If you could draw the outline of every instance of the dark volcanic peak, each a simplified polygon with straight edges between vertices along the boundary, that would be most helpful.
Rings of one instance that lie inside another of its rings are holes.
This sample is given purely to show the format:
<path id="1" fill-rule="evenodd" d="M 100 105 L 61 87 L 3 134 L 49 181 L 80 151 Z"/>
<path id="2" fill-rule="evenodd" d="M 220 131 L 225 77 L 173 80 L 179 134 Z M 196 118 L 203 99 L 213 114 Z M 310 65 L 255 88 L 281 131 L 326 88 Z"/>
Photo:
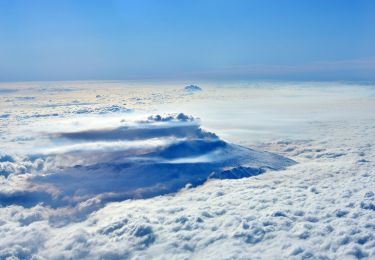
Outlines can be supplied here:
<path id="1" fill-rule="evenodd" d="M 261 174 L 268 169 L 279 170 L 296 163 L 289 159 L 275 154 L 257 151 L 223 141 L 216 134 L 203 130 L 200 126 L 199 121 L 190 116 L 181 113 L 149 116 L 147 120 L 143 120 L 128 122 L 116 128 L 88 129 L 78 132 L 62 132 L 48 136 L 54 146 L 52 150 L 41 155 L 29 155 L 34 160 L 38 157 L 38 164 L 24 160 L 20 161 L 6 155 L 1 155 L 0 164 L 14 170 L 21 165 L 35 166 L 33 170 L 36 173 L 29 176 L 26 181 L 34 188 L 32 192 L 12 194 L 0 194 L 0 200 L 3 205 L 18 204 L 28 207 L 34 206 L 42 202 L 54 207 L 74 206 L 89 199 L 95 198 L 100 205 L 108 201 L 115 201 L 127 199 L 146 198 L 178 191 L 188 185 L 193 187 L 202 184 L 211 178 L 228 179 L 249 177 Z"/>
<path id="2" fill-rule="evenodd" d="M 193 92 L 202 91 L 202 88 L 198 87 L 200 86 L 194 85 L 189 85 L 185 87 L 184 90 L 186 91 Z"/>

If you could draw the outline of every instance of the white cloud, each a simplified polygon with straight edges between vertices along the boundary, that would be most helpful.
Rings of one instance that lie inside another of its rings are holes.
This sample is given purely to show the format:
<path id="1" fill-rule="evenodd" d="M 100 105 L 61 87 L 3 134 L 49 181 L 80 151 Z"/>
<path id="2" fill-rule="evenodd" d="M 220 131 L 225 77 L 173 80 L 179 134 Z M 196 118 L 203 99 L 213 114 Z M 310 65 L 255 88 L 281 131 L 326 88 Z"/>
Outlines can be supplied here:
<path id="1" fill-rule="evenodd" d="M 374 142 L 375 128 L 373 114 L 374 104 L 371 89 L 350 89 L 313 89 L 304 85 L 295 87 L 296 91 L 283 89 L 277 92 L 276 99 L 270 91 L 243 88 L 238 91 L 232 89 L 217 91 L 205 87 L 201 96 L 191 94 L 188 101 L 191 110 L 178 99 L 173 106 L 190 112 L 203 106 L 208 109 L 199 114 L 206 128 L 216 117 L 222 133 L 226 126 L 247 129 L 254 125 L 262 130 L 256 119 L 264 115 L 265 121 L 286 123 L 277 133 L 287 130 L 289 134 L 282 138 L 269 131 L 267 141 L 257 144 L 258 150 L 273 151 L 301 162 L 282 171 L 255 172 L 263 165 L 275 165 L 283 169 L 284 158 L 239 147 L 201 130 L 196 122 L 180 122 L 174 119 L 158 122 L 146 119 L 121 122 L 124 116 L 109 117 L 67 118 L 66 124 L 60 125 L 61 119 L 37 118 L 35 123 L 27 122 L 28 132 L 21 127 L 24 121 L 15 121 L 13 116 L 0 122 L 1 146 L 0 164 L 10 172 L 0 178 L 0 258 L 40 259 L 166 258 L 213 259 L 261 258 L 306 258 L 339 259 L 374 258 L 374 217 L 375 187 Z M 131 185 L 123 177 L 128 162 L 136 163 L 143 171 L 133 171 L 139 179 L 139 172 L 147 173 L 142 183 L 154 181 L 153 176 L 163 178 L 167 172 L 175 177 L 183 171 L 155 167 L 155 161 L 175 162 L 177 166 L 191 162 L 196 168 L 182 167 L 191 170 L 188 175 L 177 178 L 182 191 L 162 196 L 152 196 L 171 191 L 175 182 L 163 182 L 158 185 L 135 186 L 130 195 L 138 199 L 122 201 L 130 194 L 123 191 Z M 241 167 L 234 170 L 231 166 L 238 163 L 246 167 L 257 164 L 252 173 L 255 177 L 232 180 L 210 180 L 200 186 L 183 185 L 199 177 L 207 165 L 199 169 L 199 163 L 226 162 L 224 168 L 226 177 L 243 174 Z M 227 135 L 225 140 L 239 139 L 241 145 L 248 145 L 253 136 L 247 135 Z M 63 134 L 78 132 L 86 138 L 78 140 Z M 134 129 L 133 135 L 122 135 L 120 128 Z M 103 138 L 110 133 L 118 133 L 121 139 Z M 11 115 L 19 115 L 20 107 L 9 108 Z M 16 154 L 15 143 L 24 149 L 24 153 Z M 41 149 L 55 149 L 52 153 L 40 154 Z M 296 114 L 307 117 L 293 122 Z M 265 127 L 279 127 L 278 123 L 269 124 Z M 216 109 L 213 98 L 222 109 Z M 153 198 L 139 199 L 147 194 Z M 214 108 L 215 113 L 210 115 L 208 110 Z M 130 157 L 137 150 L 137 158 Z M 250 164 L 245 160 L 252 157 Z"/>

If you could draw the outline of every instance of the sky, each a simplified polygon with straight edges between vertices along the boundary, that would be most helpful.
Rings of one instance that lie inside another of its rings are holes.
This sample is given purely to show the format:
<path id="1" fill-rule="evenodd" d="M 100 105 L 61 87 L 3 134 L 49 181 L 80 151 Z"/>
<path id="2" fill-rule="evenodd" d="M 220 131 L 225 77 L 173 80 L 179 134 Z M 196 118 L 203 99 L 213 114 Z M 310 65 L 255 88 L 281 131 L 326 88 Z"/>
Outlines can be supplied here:
<path id="1" fill-rule="evenodd" d="M 0 0 L 0 81 L 104 80 L 151 79 L 255 79 L 330 80 L 375 80 L 375 1 L 349 0 L 301 0 L 297 1 L 261 0 L 182 0 L 178 1 L 170 0 L 63 0 L 59 1 L 35 0 Z"/>

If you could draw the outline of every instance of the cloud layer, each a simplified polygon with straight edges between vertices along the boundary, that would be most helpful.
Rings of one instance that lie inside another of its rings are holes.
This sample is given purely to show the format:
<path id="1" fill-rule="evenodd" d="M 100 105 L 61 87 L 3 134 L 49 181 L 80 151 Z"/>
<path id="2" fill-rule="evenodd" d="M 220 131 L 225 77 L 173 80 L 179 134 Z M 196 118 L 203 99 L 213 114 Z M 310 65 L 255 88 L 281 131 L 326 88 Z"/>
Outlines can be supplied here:
<path id="1" fill-rule="evenodd" d="M 258 83 L 213 87 L 201 84 L 204 89 L 192 95 L 183 90 L 186 83 L 174 87 L 148 88 L 144 86 L 130 87 L 123 83 L 91 83 L 23 83 L 19 83 L 19 91 L 0 93 L 0 202 L 0 259 L 167 259 L 245 259 L 251 256 L 256 259 L 373 259 L 375 255 L 374 218 L 375 148 L 374 87 L 370 84 L 365 86 L 333 83 Z M 202 118 L 202 122 L 185 115 L 156 115 L 174 111 L 184 111 Z M 115 104 L 122 108 L 135 108 L 131 111 L 109 109 L 103 114 L 101 108 L 111 108 Z M 267 170 L 271 168 L 281 169 L 291 162 L 284 157 L 300 162 L 281 171 Z M 126 178 L 132 174 L 141 182 L 127 183 Z M 258 151 L 271 151 L 283 156 Z M 206 183 L 194 187 L 199 180 Z M 146 175 L 136 175 L 135 170 Z M 207 132 L 207 128 L 219 135 Z M 256 149 L 252 150 L 232 143 Z"/>

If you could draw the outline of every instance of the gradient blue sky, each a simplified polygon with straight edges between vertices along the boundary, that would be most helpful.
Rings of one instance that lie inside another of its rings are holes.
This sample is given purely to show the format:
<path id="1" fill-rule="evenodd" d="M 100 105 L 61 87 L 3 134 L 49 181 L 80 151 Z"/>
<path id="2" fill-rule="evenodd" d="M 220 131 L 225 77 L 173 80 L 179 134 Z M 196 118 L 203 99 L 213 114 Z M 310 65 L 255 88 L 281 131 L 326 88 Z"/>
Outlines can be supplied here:
<path id="1" fill-rule="evenodd" d="M 221 0 L 125 0 L 121 1 L 101 0 L 71 0 L 51 1 L 29 0 L 0 0 L 0 81 L 55 80 L 109 80 L 132 79 L 253 79 L 375 80 L 375 1 L 347 0 L 298 0 L 293 1 Z"/>

